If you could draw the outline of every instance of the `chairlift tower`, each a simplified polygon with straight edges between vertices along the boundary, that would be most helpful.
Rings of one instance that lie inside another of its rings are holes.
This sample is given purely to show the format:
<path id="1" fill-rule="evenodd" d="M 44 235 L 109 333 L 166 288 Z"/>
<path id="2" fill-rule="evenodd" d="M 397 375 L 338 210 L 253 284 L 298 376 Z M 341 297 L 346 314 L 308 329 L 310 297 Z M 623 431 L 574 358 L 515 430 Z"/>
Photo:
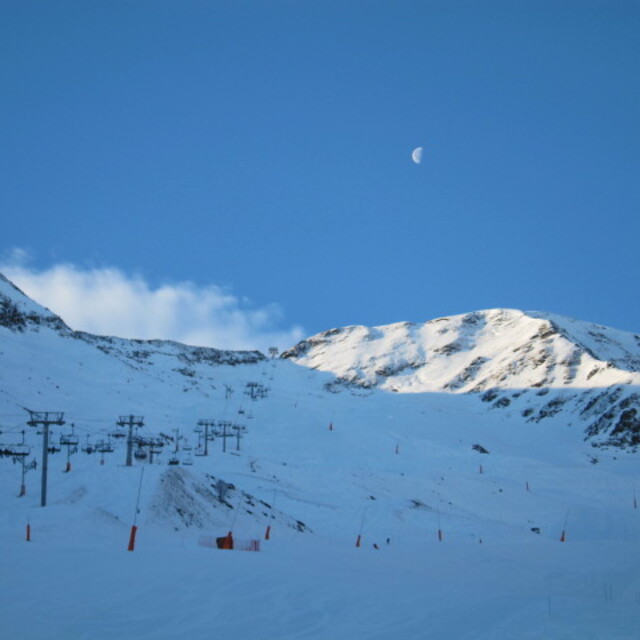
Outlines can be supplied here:
<path id="1" fill-rule="evenodd" d="M 210 434 L 209 429 L 215 426 L 215 420 L 209 419 L 201 419 L 197 422 L 198 427 L 204 428 L 204 456 L 208 456 L 208 444 L 211 438 Z"/>
<path id="2" fill-rule="evenodd" d="M 46 506 L 47 496 L 48 455 L 49 441 L 49 427 L 52 425 L 58 425 L 60 426 L 64 424 L 64 412 L 39 412 L 27 410 L 30 415 L 30 419 L 27 424 L 33 427 L 42 427 L 43 441 L 42 468 L 41 495 L 41 507 Z"/>
<path id="3" fill-rule="evenodd" d="M 240 452 L 240 444 L 241 434 L 246 432 L 246 427 L 243 425 L 236 424 L 232 424 L 231 427 L 236 433 L 235 432 L 236 438 L 236 450 Z"/>
<path id="4" fill-rule="evenodd" d="M 132 466 L 133 454 L 133 429 L 134 427 L 138 428 L 144 426 L 144 418 L 141 416 L 136 416 L 131 415 L 127 416 L 120 416 L 116 424 L 119 426 L 128 426 L 127 446 L 126 461 L 126 466 Z"/>
<path id="5" fill-rule="evenodd" d="M 217 435 L 223 439 L 223 453 L 227 452 L 226 451 L 226 441 L 228 437 L 231 437 L 231 435 L 228 431 L 228 429 L 233 424 L 229 421 L 224 420 L 218 422 L 218 427 L 222 427 L 222 432 L 218 432 Z"/>
<path id="6" fill-rule="evenodd" d="M 149 440 L 149 464 L 153 464 L 154 459 L 154 455 L 159 455 L 162 451 L 163 446 L 164 448 L 164 443 L 161 439 L 157 438 Z"/>
<path id="7" fill-rule="evenodd" d="M 180 462 L 178 457 L 178 453 L 180 449 L 180 441 L 181 437 L 179 428 L 173 429 L 175 436 L 174 441 L 175 443 L 173 456 L 170 460 L 168 464 L 173 465 L 178 465 Z"/>

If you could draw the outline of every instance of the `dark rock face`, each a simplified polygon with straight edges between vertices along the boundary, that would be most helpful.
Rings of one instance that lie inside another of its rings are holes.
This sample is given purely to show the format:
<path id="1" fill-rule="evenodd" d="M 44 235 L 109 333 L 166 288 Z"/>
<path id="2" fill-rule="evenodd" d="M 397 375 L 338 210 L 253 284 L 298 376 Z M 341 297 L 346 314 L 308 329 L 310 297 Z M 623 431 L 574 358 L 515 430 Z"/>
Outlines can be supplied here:
<path id="1" fill-rule="evenodd" d="M 30 328 L 35 329 L 43 326 L 48 327 L 57 331 L 69 330 L 66 324 L 58 317 L 52 314 L 46 315 L 42 315 L 32 311 L 26 311 L 16 302 L 9 297 L 0 293 L 0 325 L 17 332 L 22 332 Z"/>
<path id="2" fill-rule="evenodd" d="M 630 392 L 621 386 L 600 393 L 590 400 L 582 410 L 582 414 L 591 417 L 592 421 L 586 432 L 586 437 L 593 440 L 594 447 L 627 447 L 636 448 L 640 443 L 640 392 Z"/>

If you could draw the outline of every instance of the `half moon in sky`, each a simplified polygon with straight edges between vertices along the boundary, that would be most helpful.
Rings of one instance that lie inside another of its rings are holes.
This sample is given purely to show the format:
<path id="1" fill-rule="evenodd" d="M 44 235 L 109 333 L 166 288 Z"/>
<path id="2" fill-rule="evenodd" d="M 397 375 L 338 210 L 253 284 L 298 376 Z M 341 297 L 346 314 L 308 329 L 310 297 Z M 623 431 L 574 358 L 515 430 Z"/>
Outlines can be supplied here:
<path id="1" fill-rule="evenodd" d="M 423 147 L 416 147 L 412 152 L 411 156 L 414 163 L 419 164 L 420 164 L 422 159 Z"/>

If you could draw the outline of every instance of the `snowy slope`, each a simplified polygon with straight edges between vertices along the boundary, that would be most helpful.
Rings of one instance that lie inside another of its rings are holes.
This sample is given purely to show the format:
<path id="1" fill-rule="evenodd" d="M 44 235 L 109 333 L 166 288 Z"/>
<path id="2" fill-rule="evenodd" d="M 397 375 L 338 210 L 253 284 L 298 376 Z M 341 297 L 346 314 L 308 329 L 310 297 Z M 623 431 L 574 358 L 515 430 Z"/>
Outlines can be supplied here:
<path id="1" fill-rule="evenodd" d="M 29 452 L 27 456 L 0 455 L 0 535 L 6 553 L 0 559 L 0 597 L 4 636 L 12 638 L 262 638 L 395 639 L 400 638 L 637 638 L 640 585 L 636 555 L 639 511 L 635 501 L 636 456 L 632 449 L 595 449 L 585 436 L 581 410 L 602 421 L 612 411 L 608 395 L 619 390 L 619 403 L 632 394 L 635 338 L 582 323 L 509 311 L 482 312 L 475 323 L 461 316 L 424 325 L 345 329 L 324 335 L 325 350 L 311 362 L 316 345 L 295 348 L 283 358 L 267 359 L 261 354 L 199 349 L 173 343 L 130 341 L 74 333 L 60 320 L 0 279 L 0 452 Z M 25 410 L 64 412 L 65 425 L 52 427 L 47 507 L 40 507 L 41 438 Z M 237 540 L 261 540 L 261 553 L 220 552 L 201 543 L 232 530 Z M 118 417 L 143 417 L 135 452 L 148 454 L 126 467 L 127 449 Z M 468 366 L 451 358 L 489 358 L 472 383 L 445 386 Z M 514 347 L 527 362 L 497 385 Z M 80 439 L 67 473 L 67 448 L 59 441 L 72 433 Z M 39 465 L 26 473 L 26 495 L 20 496 L 21 460 Z M 205 457 L 202 419 L 215 423 Z M 135 552 L 126 551 L 132 523 L 139 527 Z M 422 359 L 422 366 L 394 373 L 392 365 Z M 550 402 L 570 398 L 543 419 L 536 419 Z M 562 364 L 575 350 L 582 354 L 579 365 Z M 148 442 L 162 442 L 150 465 Z M 604 368 L 581 386 L 593 366 Z M 550 382 L 531 387 L 543 371 Z M 549 355 L 537 368 L 533 363 L 542 352 Z M 25 542 L 25 523 L 30 522 L 31 542 Z M 110 444 L 111 451 L 95 449 L 99 442 Z M 222 438 L 224 422 L 233 437 Z M 435 385 L 418 393 L 418 383 Z"/>

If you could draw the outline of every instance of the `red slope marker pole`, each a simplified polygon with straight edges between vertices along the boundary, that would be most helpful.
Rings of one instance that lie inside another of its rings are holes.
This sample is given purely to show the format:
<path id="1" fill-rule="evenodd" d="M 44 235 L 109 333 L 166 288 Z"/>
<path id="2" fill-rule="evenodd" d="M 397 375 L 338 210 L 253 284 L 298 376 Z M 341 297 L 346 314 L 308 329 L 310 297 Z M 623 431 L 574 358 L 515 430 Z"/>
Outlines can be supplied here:
<path id="1" fill-rule="evenodd" d="M 134 551 L 135 547 L 135 542 L 137 530 L 137 526 L 136 525 L 132 525 L 130 535 L 128 547 L 128 551 Z"/>
<path id="2" fill-rule="evenodd" d="M 137 497 L 133 524 L 131 529 L 128 547 L 128 551 L 134 551 L 135 547 L 135 542 L 137 531 L 137 515 L 139 511 L 140 496 L 141 492 L 142 483 L 144 472 L 144 466 L 142 466 L 141 470 L 139 486 Z"/>

